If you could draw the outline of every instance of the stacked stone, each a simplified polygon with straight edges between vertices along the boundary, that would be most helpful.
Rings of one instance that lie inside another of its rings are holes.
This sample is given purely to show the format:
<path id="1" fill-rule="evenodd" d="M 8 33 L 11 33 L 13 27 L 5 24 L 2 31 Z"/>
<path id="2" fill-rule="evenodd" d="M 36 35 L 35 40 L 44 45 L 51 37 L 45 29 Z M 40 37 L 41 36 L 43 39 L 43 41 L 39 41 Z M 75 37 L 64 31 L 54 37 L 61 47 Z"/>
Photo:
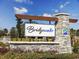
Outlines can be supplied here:
<path id="1" fill-rule="evenodd" d="M 55 16 L 59 19 L 57 24 L 56 25 L 56 40 L 54 41 L 59 42 L 60 42 L 60 45 L 59 50 L 60 48 L 59 52 L 60 53 L 72 53 L 71 43 L 70 39 L 70 35 L 69 22 L 69 15 L 65 13 L 60 13 Z"/>

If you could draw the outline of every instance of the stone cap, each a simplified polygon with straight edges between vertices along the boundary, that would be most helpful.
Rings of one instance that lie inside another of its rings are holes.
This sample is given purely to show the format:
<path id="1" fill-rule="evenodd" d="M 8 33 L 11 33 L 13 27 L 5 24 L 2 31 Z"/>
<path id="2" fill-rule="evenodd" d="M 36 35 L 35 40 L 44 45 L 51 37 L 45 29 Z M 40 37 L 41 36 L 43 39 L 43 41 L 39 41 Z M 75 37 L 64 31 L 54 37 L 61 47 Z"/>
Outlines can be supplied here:
<path id="1" fill-rule="evenodd" d="M 54 15 L 57 16 L 61 16 L 59 15 L 68 16 L 71 14 L 67 13 L 58 13 Z"/>
<path id="2" fill-rule="evenodd" d="M 31 42 L 19 41 L 8 41 L 9 44 L 18 45 L 59 45 L 61 43 L 59 42 Z"/>

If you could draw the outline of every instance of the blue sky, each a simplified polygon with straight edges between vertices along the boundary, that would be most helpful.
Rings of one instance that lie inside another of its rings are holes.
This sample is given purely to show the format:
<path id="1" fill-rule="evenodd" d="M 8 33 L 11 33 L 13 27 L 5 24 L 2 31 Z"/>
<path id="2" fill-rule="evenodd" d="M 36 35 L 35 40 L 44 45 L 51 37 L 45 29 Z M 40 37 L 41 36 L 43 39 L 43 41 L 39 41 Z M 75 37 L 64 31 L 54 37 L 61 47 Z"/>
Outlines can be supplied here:
<path id="1" fill-rule="evenodd" d="M 46 16 L 51 17 L 52 15 L 56 13 L 61 12 L 69 13 L 70 14 L 70 18 L 74 18 L 79 19 L 79 6 L 78 8 L 79 4 L 79 0 L 0 0 L 0 28 L 6 28 L 10 29 L 11 27 L 15 27 L 16 25 L 16 21 L 15 14 L 27 14 L 31 15 Z M 74 24 L 70 24 L 70 28 L 79 29 L 79 20 L 78 22 Z M 44 22 L 42 23 L 46 23 L 48 22 Z"/>

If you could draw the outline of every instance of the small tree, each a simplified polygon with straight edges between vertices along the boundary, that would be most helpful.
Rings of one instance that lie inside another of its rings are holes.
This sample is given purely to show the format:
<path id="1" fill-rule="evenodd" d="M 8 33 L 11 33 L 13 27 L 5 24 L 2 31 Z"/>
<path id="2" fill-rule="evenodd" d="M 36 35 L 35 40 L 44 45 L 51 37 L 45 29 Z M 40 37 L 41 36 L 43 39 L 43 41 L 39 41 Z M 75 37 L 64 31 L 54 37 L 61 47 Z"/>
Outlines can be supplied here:
<path id="1" fill-rule="evenodd" d="M 16 27 L 17 29 L 19 39 L 20 37 L 21 39 L 21 24 L 24 23 L 20 20 L 22 19 L 16 19 L 17 23 Z"/>
<path id="2" fill-rule="evenodd" d="M 79 28 L 76 32 L 76 36 L 79 36 Z"/>
<path id="3" fill-rule="evenodd" d="M 4 36 L 4 31 L 2 30 L 0 30 L 0 37 Z"/>
<path id="4" fill-rule="evenodd" d="M 5 28 L 4 30 L 3 28 L 4 34 L 6 37 L 8 32 L 8 29 Z"/>
<path id="5" fill-rule="evenodd" d="M 70 28 L 70 33 L 71 41 L 72 47 L 73 45 L 73 44 L 74 40 L 73 42 L 74 36 L 77 34 L 75 32 L 77 31 L 72 28 L 71 30 Z"/>
<path id="6" fill-rule="evenodd" d="M 12 27 L 10 31 L 10 34 L 11 38 L 15 38 L 18 37 L 17 29 L 14 27 Z"/>

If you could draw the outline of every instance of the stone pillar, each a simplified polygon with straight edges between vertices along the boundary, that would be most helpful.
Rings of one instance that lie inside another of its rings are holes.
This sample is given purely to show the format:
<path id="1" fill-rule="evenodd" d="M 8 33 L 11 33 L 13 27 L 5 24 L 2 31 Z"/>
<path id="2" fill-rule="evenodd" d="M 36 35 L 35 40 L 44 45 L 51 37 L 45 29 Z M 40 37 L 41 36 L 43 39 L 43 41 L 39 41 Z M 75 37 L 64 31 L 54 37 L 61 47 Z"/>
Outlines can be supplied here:
<path id="1" fill-rule="evenodd" d="M 60 14 L 56 14 L 56 17 L 59 19 L 57 24 L 56 25 L 56 38 L 55 42 L 60 42 L 59 53 L 72 53 L 72 49 L 71 44 L 70 35 L 69 22 L 69 15 L 65 13 L 58 13 Z"/>

